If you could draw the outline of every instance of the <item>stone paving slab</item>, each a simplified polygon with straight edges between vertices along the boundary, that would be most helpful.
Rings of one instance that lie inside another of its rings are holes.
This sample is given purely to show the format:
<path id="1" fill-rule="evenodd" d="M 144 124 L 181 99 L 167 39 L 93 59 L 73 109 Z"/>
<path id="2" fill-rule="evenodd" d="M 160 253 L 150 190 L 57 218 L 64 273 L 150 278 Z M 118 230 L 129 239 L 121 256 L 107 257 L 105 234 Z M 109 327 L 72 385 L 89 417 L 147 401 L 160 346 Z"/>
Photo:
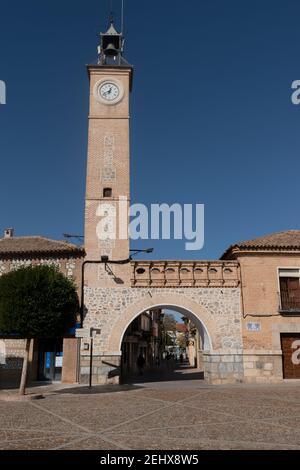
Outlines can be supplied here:
<path id="1" fill-rule="evenodd" d="M 18 403 L 10 402 L 4 404 L 0 402 L 0 414 L 1 432 L 12 429 L 16 430 L 35 431 L 41 431 L 46 430 L 47 432 L 51 431 L 58 432 L 65 432 L 69 435 L 71 431 L 70 425 L 46 413 L 42 413 L 41 410 L 36 409 L 29 404 L 31 403 Z M 75 432 L 78 431 L 75 427 Z M 0 437 L 0 443 L 1 441 L 1 435 Z"/>
<path id="2" fill-rule="evenodd" d="M 46 400 L 44 400 L 42 405 L 45 410 L 79 425 L 84 424 L 92 432 L 98 432 L 119 424 L 121 422 L 139 418 L 147 413 L 151 413 L 161 408 L 161 403 L 148 400 L 142 397 L 136 396 L 131 397 L 130 393 L 127 395 L 120 395 L 116 396 L 116 394 L 84 397 L 73 396 L 63 397 L 50 397 Z"/>
<path id="3" fill-rule="evenodd" d="M 214 409 L 215 412 L 221 412 L 233 416 L 237 417 L 254 419 L 275 418 L 288 417 L 293 418 L 296 416 L 300 416 L 300 405 L 295 405 L 278 403 L 270 405 L 271 406 L 258 404 L 256 405 L 252 400 L 251 403 L 246 406 L 241 402 L 235 404 L 234 408 L 228 404 L 218 404 L 214 405 L 210 403 L 209 407 Z M 193 403 L 192 406 L 196 406 Z"/>
<path id="4" fill-rule="evenodd" d="M 116 431 L 113 432 L 122 433 L 134 434 L 138 432 L 148 436 L 148 429 L 157 430 L 165 429 L 168 434 L 170 429 L 176 428 L 178 431 L 181 426 L 186 434 L 189 428 L 202 425 L 206 426 L 207 423 L 213 423 L 216 425 L 224 424 L 224 420 L 229 419 L 222 413 L 216 413 L 205 410 L 197 410 L 183 406 L 179 407 L 170 406 L 166 408 L 162 408 L 157 412 L 148 415 L 136 420 L 133 427 L 131 423 L 128 423 L 118 426 Z M 230 421 L 239 422 L 243 421 L 238 417 L 233 417 Z"/>
<path id="5" fill-rule="evenodd" d="M 58 446 L 67 445 L 70 441 L 70 436 L 48 436 L 47 438 L 43 437 L 34 437 L 29 433 L 23 436 L 23 438 L 15 439 L 13 435 L 8 435 L 6 440 L 2 440 L 0 443 L 0 450 L 50 450 Z"/>
<path id="6" fill-rule="evenodd" d="M 245 450 L 298 450 L 299 446 L 283 444 L 284 445 L 269 442 L 265 443 L 260 443 L 240 440 L 232 442 L 229 437 L 228 440 L 218 439 L 207 439 L 203 438 L 193 439 L 188 432 L 188 437 L 173 439 L 166 436 L 157 438 L 156 435 L 151 439 L 137 435 L 133 437 L 121 434 L 114 436 L 124 445 L 131 446 L 131 449 L 138 450 L 174 450 Z"/>
<path id="7" fill-rule="evenodd" d="M 300 433 L 300 416 L 284 417 L 275 417 L 277 416 L 270 418 L 264 418 L 263 422 L 267 423 L 271 423 L 276 425 L 285 426 L 287 427 L 295 430 L 295 432 Z"/>
<path id="8" fill-rule="evenodd" d="M 159 415 L 153 414 L 144 418 L 141 423 L 138 419 L 133 430 L 127 423 L 119 427 L 117 432 L 125 432 L 128 434 L 132 434 L 138 431 L 144 434 L 153 433 L 162 437 L 165 433 L 169 436 L 174 435 L 183 438 L 189 432 L 200 437 L 214 438 L 217 437 L 220 439 L 227 434 L 226 429 L 232 440 L 239 439 L 241 434 L 247 429 L 248 436 L 254 436 L 256 441 L 263 440 L 265 434 L 270 435 L 270 439 L 266 437 L 265 442 L 271 442 L 275 439 L 280 442 L 279 438 L 282 436 L 282 444 L 288 443 L 295 445 L 300 444 L 300 436 L 295 431 L 294 417 L 292 416 L 281 425 L 277 420 L 270 419 L 269 412 L 274 413 L 272 407 L 264 408 L 260 414 L 252 412 L 245 405 L 244 409 L 247 413 L 247 417 L 235 414 L 235 406 L 228 408 L 224 411 L 220 405 L 216 410 L 200 409 L 194 406 L 186 406 L 186 400 L 181 405 L 181 407 L 176 409 L 171 408 L 165 409 L 160 411 Z M 268 413 L 264 413 L 267 409 Z"/>
<path id="9" fill-rule="evenodd" d="M 107 450 L 114 451 L 122 450 L 131 449 L 125 445 L 121 445 L 121 442 L 118 443 L 120 444 L 114 443 L 110 440 L 105 440 L 96 437 L 90 436 L 90 437 L 75 441 L 70 443 L 66 446 L 63 446 L 62 450 L 95 450 L 103 451 Z M 56 449 L 55 448 L 52 450 L 60 450 L 61 446 Z"/>
<path id="10" fill-rule="evenodd" d="M 300 449 L 300 383 L 263 386 L 199 386 L 199 381 L 187 381 L 182 388 L 177 381 L 167 385 L 161 383 L 141 384 L 137 387 L 94 387 L 91 393 L 86 387 L 52 388 L 43 400 L 23 402 L 8 402 L 0 401 L 0 420 L 1 424 L 0 449 L 7 450 L 21 449 L 25 450 L 34 449 L 88 449 L 105 450 L 128 449 L 158 450 L 245 449 Z"/>
<path id="11" fill-rule="evenodd" d="M 176 388 L 174 387 L 170 389 L 157 389 L 145 388 L 142 393 L 143 398 L 147 397 L 150 399 L 163 401 L 170 402 L 176 402 L 180 401 L 184 399 L 189 399 L 193 400 L 193 397 L 198 396 L 199 390 L 190 389 L 192 390 Z M 139 396 L 136 392 L 132 392 L 132 395 Z M 140 394 L 140 390 L 138 393 Z"/>
<path id="12" fill-rule="evenodd" d="M 199 442 L 204 439 L 215 440 L 221 440 L 225 438 L 232 443 L 237 443 L 244 440 L 248 442 L 267 445 L 277 443 L 282 446 L 291 445 L 300 448 L 300 435 L 295 430 L 269 423 L 259 423 L 255 422 L 249 423 L 244 421 L 234 422 L 215 423 L 211 424 L 207 423 L 199 423 L 195 426 L 185 425 L 187 426 L 174 425 L 172 426 L 164 420 L 160 423 L 160 427 L 157 426 L 157 422 L 154 415 L 152 420 L 146 420 L 143 435 L 151 439 L 152 435 L 158 440 L 167 438 L 182 439 L 190 439 Z M 131 437 L 134 442 L 134 437 L 142 433 L 142 428 L 135 430 L 126 429 L 126 439 Z"/>

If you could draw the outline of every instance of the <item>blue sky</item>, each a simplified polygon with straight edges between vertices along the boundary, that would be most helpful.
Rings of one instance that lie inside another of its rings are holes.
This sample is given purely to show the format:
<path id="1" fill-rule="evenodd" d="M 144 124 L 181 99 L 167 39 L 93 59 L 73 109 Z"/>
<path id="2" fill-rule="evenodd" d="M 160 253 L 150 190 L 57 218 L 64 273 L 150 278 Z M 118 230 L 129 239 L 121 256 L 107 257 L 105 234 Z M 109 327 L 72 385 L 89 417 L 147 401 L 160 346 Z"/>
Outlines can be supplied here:
<path id="1" fill-rule="evenodd" d="M 135 66 L 134 86 L 131 105 L 131 151 L 132 201 L 143 203 L 204 203 L 206 208 L 205 227 L 205 248 L 199 252 L 185 251 L 183 242 L 135 242 L 133 246 L 139 248 L 151 246 L 155 248 L 153 259 L 203 259 L 216 258 L 233 242 L 251 238 L 270 232 L 299 228 L 299 160 L 300 106 L 293 106 L 290 99 L 292 81 L 300 78 L 299 46 L 300 42 L 300 3 L 296 0 L 188 0 L 170 0 L 145 2 L 126 0 L 126 59 Z M 83 224 L 87 136 L 88 84 L 85 64 L 96 60 L 97 34 L 107 26 L 109 0 L 78 2 L 51 0 L 17 0 L 1 4 L 0 57 L 0 79 L 7 82 L 7 106 L 0 106 L 0 145 L 1 167 L 0 192 L 0 230 L 13 225 L 18 235 L 40 234 L 60 239 L 64 232 L 83 234 Z M 120 2 L 114 0 L 114 8 L 117 12 Z"/>

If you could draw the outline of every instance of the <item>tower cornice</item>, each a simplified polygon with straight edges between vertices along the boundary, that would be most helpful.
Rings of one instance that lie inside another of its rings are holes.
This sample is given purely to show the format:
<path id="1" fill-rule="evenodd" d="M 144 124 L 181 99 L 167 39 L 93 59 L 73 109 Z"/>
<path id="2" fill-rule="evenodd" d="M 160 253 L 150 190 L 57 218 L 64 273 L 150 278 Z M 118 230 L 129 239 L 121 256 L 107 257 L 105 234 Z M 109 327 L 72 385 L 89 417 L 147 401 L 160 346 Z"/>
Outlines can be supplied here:
<path id="1" fill-rule="evenodd" d="M 87 71 L 89 78 L 93 72 L 95 73 L 99 72 L 99 74 L 104 75 L 123 75 L 129 73 L 130 77 L 130 91 L 132 91 L 133 81 L 134 68 L 130 65 L 126 66 L 106 66 L 95 64 L 89 64 L 85 67 L 87 67 Z"/>

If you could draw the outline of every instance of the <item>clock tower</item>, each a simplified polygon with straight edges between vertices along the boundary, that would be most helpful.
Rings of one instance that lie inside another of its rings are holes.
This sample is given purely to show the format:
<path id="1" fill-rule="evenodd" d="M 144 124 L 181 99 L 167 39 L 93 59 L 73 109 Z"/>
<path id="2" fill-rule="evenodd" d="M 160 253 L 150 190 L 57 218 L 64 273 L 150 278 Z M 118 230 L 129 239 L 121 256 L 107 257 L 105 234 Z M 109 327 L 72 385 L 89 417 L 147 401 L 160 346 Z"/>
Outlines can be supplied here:
<path id="1" fill-rule="evenodd" d="M 123 46 L 124 42 L 122 34 L 118 33 L 112 21 L 106 33 L 101 33 L 101 42 L 99 47 L 97 63 L 88 66 L 88 73 L 90 81 L 90 98 L 87 171 L 85 208 L 85 246 L 87 262 L 84 275 L 86 299 L 94 288 L 129 286 L 130 280 L 130 264 L 100 264 L 96 262 L 106 257 L 111 261 L 125 260 L 129 258 L 129 243 L 127 225 L 130 194 L 129 127 L 129 98 L 132 85 L 133 68 L 127 62 L 123 56 Z"/>

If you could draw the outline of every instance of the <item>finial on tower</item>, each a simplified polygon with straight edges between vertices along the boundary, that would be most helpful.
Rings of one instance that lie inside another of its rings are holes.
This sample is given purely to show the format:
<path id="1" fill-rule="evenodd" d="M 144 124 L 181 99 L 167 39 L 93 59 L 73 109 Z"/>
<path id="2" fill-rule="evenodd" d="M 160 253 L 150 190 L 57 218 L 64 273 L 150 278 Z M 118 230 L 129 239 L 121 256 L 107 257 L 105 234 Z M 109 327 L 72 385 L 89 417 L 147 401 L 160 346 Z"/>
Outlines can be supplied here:
<path id="1" fill-rule="evenodd" d="M 114 11 L 113 13 L 112 8 L 110 12 L 109 24 L 112 25 L 114 24 Z"/>

